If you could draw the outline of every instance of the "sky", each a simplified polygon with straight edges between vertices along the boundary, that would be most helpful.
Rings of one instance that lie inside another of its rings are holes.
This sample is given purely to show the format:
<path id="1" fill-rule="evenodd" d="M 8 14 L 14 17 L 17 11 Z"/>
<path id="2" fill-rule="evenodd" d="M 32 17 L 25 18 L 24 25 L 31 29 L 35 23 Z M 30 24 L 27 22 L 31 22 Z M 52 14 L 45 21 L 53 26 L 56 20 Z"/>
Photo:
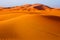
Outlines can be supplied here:
<path id="1" fill-rule="evenodd" d="M 51 7 L 60 8 L 60 0 L 0 0 L 0 6 L 6 7 L 15 6 L 19 6 L 25 4 L 33 4 L 38 3 L 47 5 Z"/>

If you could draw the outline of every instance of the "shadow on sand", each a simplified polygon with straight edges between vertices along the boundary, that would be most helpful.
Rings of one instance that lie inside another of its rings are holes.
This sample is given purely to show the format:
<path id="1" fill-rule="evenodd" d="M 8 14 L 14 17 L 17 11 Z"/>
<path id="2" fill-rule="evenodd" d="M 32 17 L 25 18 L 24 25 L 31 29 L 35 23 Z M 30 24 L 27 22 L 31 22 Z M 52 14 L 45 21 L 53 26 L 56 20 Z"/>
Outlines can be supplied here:
<path id="1" fill-rule="evenodd" d="M 54 16 L 51 15 L 47 16 L 42 16 L 51 20 L 60 22 L 60 17 L 58 16 Z"/>

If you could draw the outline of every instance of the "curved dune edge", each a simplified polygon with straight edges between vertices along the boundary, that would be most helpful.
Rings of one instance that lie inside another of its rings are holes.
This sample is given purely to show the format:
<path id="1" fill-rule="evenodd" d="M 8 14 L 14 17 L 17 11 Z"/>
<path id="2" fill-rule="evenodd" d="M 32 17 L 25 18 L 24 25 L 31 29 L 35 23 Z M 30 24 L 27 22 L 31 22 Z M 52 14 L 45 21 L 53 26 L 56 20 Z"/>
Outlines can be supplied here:
<path id="1" fill-rule="evenodd" d="M 53 19 L 48 16 L 46 17 L 39 14 L 25 14 L 27 15 L 18 16 L 14 18 L 4 21 L 1 21 L 0 24 L 0 36 L 1 34 L 0 38 L 2 39 L 15 40 L 60 40 L 60 21 L 58 21 L 58 20 L 60 17 L 58 18 L 57 19 L 52 16 L 53 18 Z M 54 20 L 55 18 L 56 20 Z"/>

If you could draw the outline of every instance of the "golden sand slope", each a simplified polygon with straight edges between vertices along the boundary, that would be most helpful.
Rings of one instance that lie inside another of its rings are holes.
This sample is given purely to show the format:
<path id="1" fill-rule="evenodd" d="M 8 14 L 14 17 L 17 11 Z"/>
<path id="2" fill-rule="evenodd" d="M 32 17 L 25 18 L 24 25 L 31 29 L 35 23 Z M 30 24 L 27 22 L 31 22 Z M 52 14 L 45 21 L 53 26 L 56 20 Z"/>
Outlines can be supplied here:
<path id="1" fill-rule="evenodd" d="M 24 7 L 23 9 L 20 5 L 20 7 L 18 6 L 19 7 L 15 7 L 8 9 L 10 8 L 1 8 L 0 11 L 0 40 L 60 40 L 60 10 L 56 9 L 52 9 L 48 7 L 45 7 L 45 6 L 41 9 L 36 8 L 36 5 L 39 6 L 40 4 L 34 4 L 33 6 L 29 5 L 27 5 L 26 8 L 24 4 L 23 8 Z M 28 8 L 27 7 L 27 6 L 32 6 Z M 41 7 L 41 6 L 40 5 L 40 7 Z M 34 7 L 35 7 L 35 8 L 34 9 Z M 25 8 L 25 9 L 24 10 L 24 8 Z"/>

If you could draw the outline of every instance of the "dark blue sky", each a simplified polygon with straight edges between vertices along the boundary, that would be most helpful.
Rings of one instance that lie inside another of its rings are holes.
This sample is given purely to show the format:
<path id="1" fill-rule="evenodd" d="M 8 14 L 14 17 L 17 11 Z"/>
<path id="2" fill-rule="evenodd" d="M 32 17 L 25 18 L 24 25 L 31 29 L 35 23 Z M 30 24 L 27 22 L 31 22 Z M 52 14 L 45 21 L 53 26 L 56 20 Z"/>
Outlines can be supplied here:
<path id="1" fill-rule="evenodd" d="M 24 4 L 28 4 L 26 3 L 30 4 L 39 3 L 47 5 L 53 7 L 57 7 L 58 8 L 59 7 L 60 9 L 60 0 L 0 0 L 0 6 L 6 6 L 4 7 L 14 6 L 19 5 L 17 6 Z"/>

